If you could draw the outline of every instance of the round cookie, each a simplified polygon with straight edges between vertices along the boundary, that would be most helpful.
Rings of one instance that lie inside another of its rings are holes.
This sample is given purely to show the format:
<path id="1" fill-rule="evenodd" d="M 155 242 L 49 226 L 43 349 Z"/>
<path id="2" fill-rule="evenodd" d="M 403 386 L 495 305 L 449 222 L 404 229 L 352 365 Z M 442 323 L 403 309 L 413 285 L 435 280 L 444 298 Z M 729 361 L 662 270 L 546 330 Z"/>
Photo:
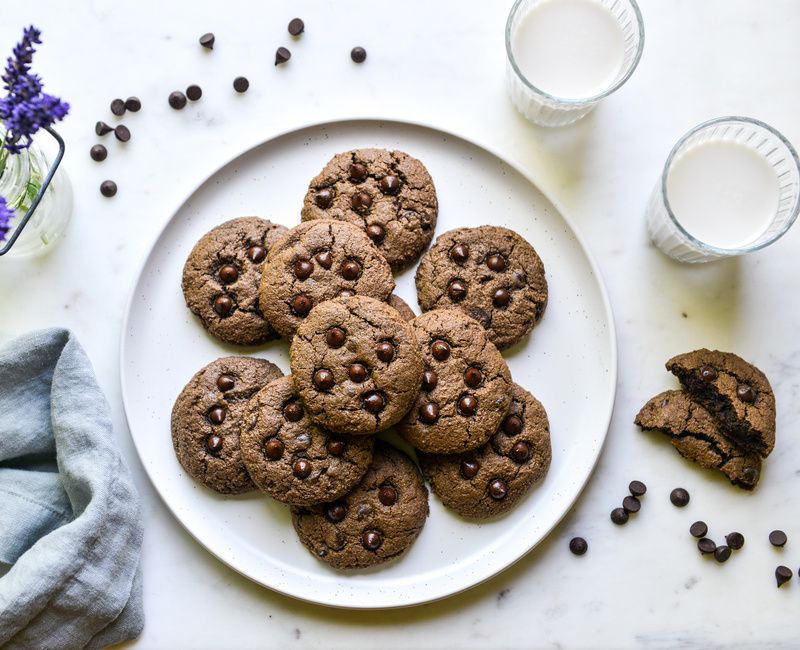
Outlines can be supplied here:
<path id="1" fill-rule="evenodd" d="M 241 459 L 240 444 L 240 419 L 248 400 L 265 385 L 283 375 L 280 369 L 269 361 L 247 357 L 224 357 L 210 363 L 194 375 L 181 392 L 174 405 L 171 417 L 171 428 L 174 450 L 179 461 L 188 474 L 208 488 L 224 494 L 237 494 L 255 489 Z"/>
<path id="2" fill-rule="evenodd" d="M 416 314 L 406 302 L 396 294 L 389 295 L 388 304 L 398 311 L 401 317 L 404 321 L 409 322 L 416 318 Z"/>
<path id="3" fill-rule="evenodd" d="M 425 452 L 446 454 L 463 452 L 483 445 L 497 429 L 510 406 L 512 381 L 507 365 L 498 350 L 489 340 L 481 325 L 457 309 L 437 309 L 419 316 L 411 323 L 420 347 L 425 367 L 421 387 L 415 404 L 397 428 L 403 437 L 416 448 Z"/>
<path id="4" fill-rule="evenodd" d="M 306 414 L 294 388 L 292 377 L 283 377 L 266 385 L 248 403 L 241 418 L 241 453 L 246 469 L 257 486 L 275 499 L 291 505 L 309 505 L 332 501 L 352 490 L 365 474 L 372 460 L 373 436 L 348 436 L 330 433 L 314 424 Z"/>
<path id="5" fill-rule="evenodd" d="M 293 524 L 301 542 L 320 560 L 338 569 L 351 569 L 364 568 L 380 564 L 403 554 L 418 537 L 429 513 L 428 493 L 417 466 L 405 454 L 385 443 L 377 442 L 375 448 L 373 464 L 357 487 L 338 501 L 310 507 L 292 507 Z"/>
<path id="6" fill-rule="evenodd" d="M 228 221 L 212 229 L 196 243 L 185 264 L 182 277 L 182 287 L 187 307 L 199 317 L 207 331 L 225 342 L 242 345 L 255 345 L 277 338 L 277 334 L 264 318 L 258 304 L 258 291 L 263 264 L 272 245 L 286 231 L 285 227 L 257 217 L 244 217 Z"/>
<path id="7" fill-rule="evenodd" d="M 423 311 L 444 307 L 457 307 L 479 322 L 488 330 L 490 339 L 499 349 L 505 349 L 525 337 L 540 319 L 547 304 L 548 290 L 543 263 L 531 245 L 519 235 L 508 229 L 494 226 L 482 226 L 474 228 L 460 228 L 442 234 L 421 261 L 416 273 L 416 282 L 419 303 Z"/>
<path id="8" fill-rule="evenodd" d="M 505 512 L 515 506 L 534 484 L 540 481 L 546 474 L 551 462 L 551 445 L 548 419 L 544 407 L 528 392 L 514 383 L 512 391 L 513 398 L 509 414 L 487 444 L 471 452 L 452 456 L 419 454 L 423 474 L 430 483 L 433 491 L 446 507 L 469 519 L 487 519 Z"/>
<path id="9" fill-rule="evenodd" d="M 301 224 L 287 232 L 272 250 L 265 265 L 260 287 L 260 307 L 266 318 L 279 334 L 290 337 L 314 307 L 324 301 L 341 296 L 360 295 L 386 301 L 394 288 L 394 281 L 389 266 L 363 231 L 348 223 L 328 220 Z"/>
<path id="10" fill-rule="evenodd" d="M 312 419 L 324 427 L 336 432 L 355 434 L 369 434 L 386 429 L 399 421 L 413 404 L 421 381 L 423 367 L 420 351 L 411 325 L 402 320 L 398 312 L 386 303 L 362 296 L 326 301 L 315 307 L 298 329 L 290 347 L 290 362 L 296 389 Z"/>
<path id="11" fill-rule="evenodd" d="M 403 152 L 380 149 L 360 149 L 337 154 L 310 183 L 302 210 L 302 221 L 324 218 L 346 221 L 363 229 L 377 246 L 395 272 L 417 259 L 430 243 L 434 232 L 438 211 L 438 200 L 433 182 L 425 166 L 418 160 Z"/>

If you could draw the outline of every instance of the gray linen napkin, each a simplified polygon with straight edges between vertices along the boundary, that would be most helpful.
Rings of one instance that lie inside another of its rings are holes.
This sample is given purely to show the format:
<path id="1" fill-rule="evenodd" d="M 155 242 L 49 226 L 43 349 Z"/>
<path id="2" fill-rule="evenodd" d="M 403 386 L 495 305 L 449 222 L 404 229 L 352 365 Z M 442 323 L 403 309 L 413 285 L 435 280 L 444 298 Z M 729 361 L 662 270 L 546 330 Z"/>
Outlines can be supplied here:
<path id="1" fill-rule="evenodd" d="M 139 636 L 143 623 L 140 563 L 142 528 L 139 499 L 125 463 L 116 449 L 106 400 L 96 382 L 90 362 L 70 332 L 62 329 L 49 329 L 23 336 L 0 349 L 0 582 L 0 646 L 14 648 L 100 648 Z"/>

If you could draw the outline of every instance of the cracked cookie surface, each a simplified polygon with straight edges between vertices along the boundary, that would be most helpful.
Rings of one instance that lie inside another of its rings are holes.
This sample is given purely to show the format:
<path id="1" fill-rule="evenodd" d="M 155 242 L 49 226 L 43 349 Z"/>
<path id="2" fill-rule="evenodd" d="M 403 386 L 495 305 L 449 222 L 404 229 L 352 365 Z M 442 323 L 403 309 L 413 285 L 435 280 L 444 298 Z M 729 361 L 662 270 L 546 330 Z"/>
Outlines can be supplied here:
<path id="1" fill-rule="evenodd" d="M 529 334 L 544 313 L 548 298 L 548 289 L 543 263 L 532 246 L 518 234 L 505 228 L 492 226 L 481 226 L 473 228 L 459 228 L 442 234 L 422 259 L 416 273 L 416 283 L 419 303 L 423 311 L 446 307 L 456 307 L 485 326 L 492 342 L 500 349 L 505 349 Z"/>
<path id="2" fill-rule="evenodd" d="M 248 400 L 264 386 L 283 375 L 279 368 L 267 360 L 236 356 L 217 359 L 196 373 L 186 385 L 175 402 L 171 417 L 171 430 L 174 449 L 179 462 L 190 476 L 210 489 L 226 494 L 241 493 L 256 489 L 242 462 L 240 446 L 240 419 Z"/>
<path id="3" fill-rule="evenodd" d="M 396 429 L 413 446 L 422 451 L 444 454 L 457 453 L 476 448 L 484 444 L 497 429 L 511 403 L 512 382 L 508 367 L 498 350 L 489 340 L 486 332 L 480 324 L 457 309 L 436 309 L 419 316 L 411 323 L 419 345 L 424 364 L 423 380 L 414 405 Z"/>
<path id="4" fill-rule="evenodd" d="M 422 360 L 418 344 L 410 324 L 403 321 L 398 312 L 387 303 L 363 296 L 330 300 L 315 307 L 297 330 L 290 349 L 290 360 L 295 386 L 307 411 L 318 424 L 333 431 L 352 434 L 368 434 L 387 429 L 403 417 L 415 400 L 422 376 Z"/>
<path id="5" fill-rule="evenodd" d="M 371 238 L 395 272 L 417 259 L 431 241 L 437 220 L 438 202 L 435 187 L 428 171 L 420 161 L 403 152 L 371 148 L 340 153 L 333 157 L 310 183 L 302 209 L 302 221 L 324 218 L 341 220 L 359 227 Z"/>
<path id="6" fill-rule="evenodd" d="M 335 500 L 355 487 L 366 472 L 372 460 L 373 440 L 372 436 L 349 436 L 331 433 L 314 424 L 306 413 L 296 392 L 291 377 L 283 377 L 266 385 L 247 404 L 241 417 L 241 431 L 240 446 L 243 461 L 252 479 L 259 488 L 277 500 L 292 505 L 311 505 Z"/>
<path id="7" fill-rule="evenodd" d="M 182 288 L 188 308 L 197 315 L 208 332 L 226 342 L 241 345 L 255 345 L 277 338 L 277 334 L 264 318 L 258 304 L 258 291 L 263 264 L 271 247 L 286 231 L 285 227 L 257 217 L 243 217 L 228 221 L 212 229 L 196 243 L 185 264 L 182 277 Z"/>
<path id="8" fill-rule="evenodd" d="M 488 442 L 474 451 L 456 455 L 418 454 L 423 473 L 435 493 L 446 507 L 469 519 L 486 519 L 508 511 L 514 507 L 533 486 L 545 477 L 551 462 L 551 444 L 548 418 L 543 405 L 527 391 L 514 383 L 512 391 L 512 404 L 506 417 Z"/>
<path id="9" fill-rule="evenodd" d="M 377 565 L 397 557 L 406 552 L 420 534 L 429 512 L 428 493 L 418 469 L 411 459 L 402 452 L 383 442 L 376 442 L 374 460 L 359 486 L 335 502 L 309 507 L 292 507 L 292 521 L 300 540 L 316 558 L 338 569 L 359 569 Z"/>

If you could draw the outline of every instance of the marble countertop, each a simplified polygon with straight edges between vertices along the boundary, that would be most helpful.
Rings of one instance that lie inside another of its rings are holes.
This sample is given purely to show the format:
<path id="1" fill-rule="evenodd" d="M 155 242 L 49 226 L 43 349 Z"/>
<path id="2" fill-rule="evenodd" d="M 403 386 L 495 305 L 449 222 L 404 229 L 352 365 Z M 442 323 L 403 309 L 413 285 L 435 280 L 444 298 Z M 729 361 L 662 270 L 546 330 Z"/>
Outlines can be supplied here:
<path id="1" fill-rule="evenodd" d="M 118 439 L 143 497 L 146 522 L 144 549 L 146 629 L 134 648 L 535 648 L 796 647 L 800 634 L 798 578 L 777 591 L 772 573 L 778 564 L 800 568 L 800 441 L 795 434 L 800 415 L 799 226 L 769 249 L 745 258 L 694 267 L 671 262 L 648 243 L 642 216 L 646 200 L 672 143 L 693 124 L 724 114 L 752 115 L 770 123 L 800 145 L 800 40 L 796 37 L 800 8 L 795 0 L 641 0 L 647 35 L 642 62 L 629 83 L 577 126 L 550 131 L 533 126 L 516 114 L 504 92 L 503 26 L 510 2 L 405 1 L 396 3 L 244 2 L 137 1 L 7 3 L 0 29 L 0 52 L 9 50 L 23 26 L 32 22 L 43 29 L 45 43 L 35 65 L 50 89 L 72 102 L 72 113 L 60 130 L 69 144 L 66 163 L 75 191 L 75 214 L 65 241 L 45 259 L 0 261 L 0 339 L 57 324 L 72 328 L 86 348 L 111 403 Z M 377 116 L 431 123 L 487 144 L 524 166 L 563 204 L 585 236 L 606 278 L 619 332 L 620 370 L 616 407 L 605 449 L 590 483 L 570 513 L 546 541 L 510 569 L 466 593 L 427 606 L 393 611 L 359 612 L 328 609 L 294 601 L 253 584 L 210 556 L 170 515 L 145 476 L 127 431 L 120 394 L 118 357 L 121 322 L 128 292 L 151 242 L 182 198 L 215 168 L 254 143 L 306 123 L 356 116 Z M 638 432 L 631 419 L 646 398 L 673 384 L 662 363 L 675 353 L 702 346 L 733 350 L 758 364 L 772 380 L 778 402 L 778 444 L 755 494 L 746 494 L 678 457 L 665 440 Z M 144 110 L 126 118 L 134 139 L 100 166 L 88 158 L 96 119 L 109 119 L 108 101 L 133 94 L 142 98 Z M 699 556 L 686 529 L 694 519 L 705 519 L 717 537 L 737 528 L 748 538 L 745 547 L 724 566 Z M 615 527 L 607 518 L 635 477 L 649 485 L 641 512 L 625 527 Z M 169 91 L 198 82 L 206 92 L 200 105 L 178 114 L 166 105 Z M 667 494 L 679 484 L 692 492 L 691 504 L 681 511 L 670 505 Z M 567 540 L 578 533 L 590 540 L 589 554 L 579 558 L 568 553 Z M 766 538 L 772 528 L 784 528 L 791 539 L 783 551 L 770 548 Z M 306 20 L 307 32 L 293 44 L 285 26 L 295 14 Z M 211 56 L 199 50 L 196 37 L 211 29 L 219 42 Z M 97 186 L 108 176 L 119 182 L 119 194 L 112 200 L 101 198 Z M 281 69 L 271 65 L 278 45 L 289 45 L 294 58 Z M 236 96 L 229 86 L 236 75 L 249 76 L 252 86 L 246 96 Z M 358 43 L 369 51 L 367 62 L 359 67 L 349 61 L 349 49 Z"/>

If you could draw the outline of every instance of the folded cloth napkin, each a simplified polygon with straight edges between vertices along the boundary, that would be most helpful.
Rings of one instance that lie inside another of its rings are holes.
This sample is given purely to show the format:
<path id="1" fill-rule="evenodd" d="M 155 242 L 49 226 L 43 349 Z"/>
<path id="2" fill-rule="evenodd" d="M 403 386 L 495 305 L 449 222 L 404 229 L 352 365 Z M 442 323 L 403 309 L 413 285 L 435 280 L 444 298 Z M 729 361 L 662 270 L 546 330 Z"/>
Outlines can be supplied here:
<path id="1" fill-rule="evenodd" d="M 116 449 L 107 403 L 96 382 L 90 362 L 71 333 L 62 329 L 49 329 L 23 336 L 0 349 L 0 582 L 0 648 L 100 648 L 137 637 L 143 625 L 140 559 L 142 528 L 139 499 L 125 463 Z"/>

